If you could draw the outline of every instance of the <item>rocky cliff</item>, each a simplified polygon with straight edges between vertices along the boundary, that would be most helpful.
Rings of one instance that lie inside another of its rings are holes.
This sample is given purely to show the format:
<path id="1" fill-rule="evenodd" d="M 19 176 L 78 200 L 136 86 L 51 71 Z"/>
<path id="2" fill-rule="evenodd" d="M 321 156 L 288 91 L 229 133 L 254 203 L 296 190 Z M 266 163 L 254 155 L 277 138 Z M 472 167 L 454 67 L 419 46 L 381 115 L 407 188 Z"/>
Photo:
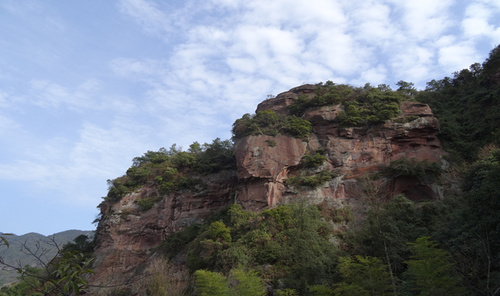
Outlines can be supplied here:
<path id="1" fill-rule="evenodd" d="M 312 131 L 307 137 L 296 137 L 285 133 L 249 135 L 235 139 L 234 145 L 237 170 L 226 170 L 201 176 L 206 186 L 193 190 L 188 188 L 161 195 L 154 183 L 148 183 L 127 194 L 118 201 L 104 201 L 101 207 L 102 218 L 98 225 L 97 246 L 95 253 L 95 273 L 91 279 L 91 285 L 112 286 L 130 285 L 139 278 L 155 248 L 170 234 L 191 224 L 202 222 L 211 214 L 234 202 L 241 204 L 244 208 L 256 211 L 301 198 L 313 203 L 337 206 L 360 203 L 362 197 L 370 194 L 366 184 L 370 182 L 383 189 L 386 198 L 402 193 L 415 200 L 440 198 L 441 190 L 435 181 L 409 174 L 390 175 L 378 174 L 376 179 L 374 173 L 381 173 L 394 161 L 402 159 L 413 159 L 415 164 L 425 160 L 429 163 L 440 162 L 443 153 L 438 139 L 439 127 L 437 120 L 428 106 L 409 100 L 399 102 L 399 111 L 396 117 L 373 124 L 351 127 L 339 124 L 337 117 L 345 111 L 345 104 L 330 104 L 306 109 L 301 117 L 311 123 Z M 304 85 L 280 94 L 259 104 L 256 112 L 272 110 L 277 114 L 290 115 L 289 107 L 299 98 L 306 99 L 314 98 L 317 94 L 315 85 Z M 157 196 L 163 196 L 150 209 L 142 210 L 136 201 Z"/>

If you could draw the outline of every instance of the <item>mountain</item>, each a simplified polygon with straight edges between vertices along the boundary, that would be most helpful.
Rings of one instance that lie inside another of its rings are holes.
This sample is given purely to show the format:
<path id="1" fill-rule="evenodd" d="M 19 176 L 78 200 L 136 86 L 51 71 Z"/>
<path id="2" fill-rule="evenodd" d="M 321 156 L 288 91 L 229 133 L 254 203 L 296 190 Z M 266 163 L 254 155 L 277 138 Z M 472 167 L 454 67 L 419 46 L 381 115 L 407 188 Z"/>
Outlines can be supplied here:
<path id="1" fill-rule="evenodd" d="M 298 86 L 260 103 L 253 114 L 246 114 L 233 123 L 231 140 L 216 139 L 211 143 L 193 143 L 186 152 L 175 146 L 147 152 L 132 160 L 132 165 L 123 176 L 109 181 L 109 192 L 101 203 L 93 255 L 94 272 L 75 273 L 61 280 L 59 289 L 77 283 L 75 291 L 96 295 L 435 295 L 496 295 L 500 289 L 500 136 L 500 47 L 496 47 L 483 64 L 476 64 L 441 80 L 429 82 L 425 90 L 417 91 L 410 82 L 399 81 L 396 92 L 386 85 L 356 87 L 330 82 Z M 82 259 L 72 260 L 70 265 L 79 270 L 84 265 Z M 64 275 L 68 261 L 54 267 Z M 24 291 L 35 291 L 25 284 Z"/>
<path id="2" fill-rule="evenodd" d="M 301 200 L 313 205 L 321 205 L 336 212 L 352 210 L 354 216 L 360 216 L 366 209 L 361 200 L 367 183 L 377 183 L 386 200 L 403 193 L 414 201 L 441 199 L 443 190 L 434 177 L 421 177 L 416 173 L 401 173 L 396 165 L 420 169 L 425 176 L 447 165 L 442 159 L 444 154 L 438 137 L 439 123 L 428 106 L 415 101 L 410 94 L 385 88 L 366 86 L 361 88 L 328 83 L 324 84 L 299 86 L 258 104 L 255 115 L 246 114 L 233 125 L 234 148 L 227 142 L 218 140 L 203 146 L 193 144 L 188 151 L 177 151 L 174 147 L 156 152 L 148 151 L 143 157 L 137 157 L 126 175 L 110 181 L 110 192 L 100 206 L 101 217 L 97 230 L 97 247 L 95 251 L 95 273 L 91 278 L 92 285 L 127 286 L 141 277 L 139 270 L 147 269 L 156 249 L 171 235 L 196 224 L 202 224 L 214 214 L 236 202 L 244 209 L 256 212 Z M 393 172 L 373 181 L 362 179 L 391 170 Z M 337 227 L 345 228 L 347 223 L 338 221 Z M 102 289 L 93 293 L 106 293 Z"/>
<path id="3" fill-rule="evenodd" d="M 18 267 L 23 267 L 27 265 L 36 267 L 41 265 L 40 259 L 44 263 L 48 262 L 56 255 L 58 247 L 62 247 L 66 243 L 71 242 L 77 237 L 84 234 L 90 238 L 94 236 L 94 231 L 70 230 L 65 231 L 46 236 L 36 233 L 29 233 L 22 235 L 9 235 L 5 237 L 9 244 L 8 249 L 4 246 L 0 252 L 0 256 L 4 261 L 6 263 Z M 16 281 L 18 275 L 17 271 L 10 269 L 4 267 L 0 272 L 0 287 Z M 27 248 L 28 249 L 35 253 L 39 258 L 39 260 L 34 256 L 26 253 Z"/>

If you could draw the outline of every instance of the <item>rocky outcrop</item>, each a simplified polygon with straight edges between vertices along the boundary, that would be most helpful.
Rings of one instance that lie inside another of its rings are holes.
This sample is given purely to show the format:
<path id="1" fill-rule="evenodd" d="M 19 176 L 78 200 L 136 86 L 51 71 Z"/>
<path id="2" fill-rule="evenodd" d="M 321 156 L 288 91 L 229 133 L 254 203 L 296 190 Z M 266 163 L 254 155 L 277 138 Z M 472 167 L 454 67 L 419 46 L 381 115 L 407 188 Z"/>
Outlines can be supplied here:
<path id="1" fill-rule="evenodd" d="M 257 210 L 272 205 L 276 205 L 281 199 L 286 190 L 284 183 L 288 176 L 289 168 L 297 166 L 300 162 L 307 149 L 307 144 L 300 139 L 289 136 L 280 135 L 275 137 L 267 136 L 251 136 L 240 139 L 235 143 L 236 151 L 235 151 L 238 169 L 238 179 L 244 182 L 239 186 L 238 195 L 238 202 L 246 208 Z"/>
<path id="2" fill-rule="evenodd" d="M 347 199 L 359 197 L 362 192 L 362 185 L 354 179 L 387 167 L 391 161 L 403 158 L 438 162 L 443 154 L 438 137 L 439 125 L 428 105 L 410 101 L 400 103 L 401 116 L 377 125 L 362 127 L 340 127 L 335 122 L 336 117 L 343 109 L 343 105 L 331 105 L 307 110 L 303 117 L 313 124 L 313 133 L 305 140 L 284 136 L 273 137 L 267 136 L 250 136 L 238 140 L 235 144 L 240 185 L 237 200 L 248 208 L 257 209 L 275 205 L 300 197 L 306 197 L 316 203 L 334 199 Z M 301 159 L 306 155 L 320 149 L 328 159 L 322 166 L 321 170 L 335 170 L 339 176 L 319 188 L 290 188 L 285 185 L 285 181 L 293 172 L 297 173 L 300 167 Z M 416 200 L 425 199 L 435 199 L 440 197 L 440 189 L 433 184 L 424 183 L 416 178 L 407 177 L 393 180 L 389 187 L 389 196 L 403 193 Z M 287 114 L 287 108 L 295 97 L 306 94 L 314 97 L 314 89 L 310 84 L 290 90 L 260 104 L 256 111 L 272 110 L 278 113 Z"/>
<path id="3" fill-rule="evenodd" d="M 136 201 L 140 199 L 155 197 L 160 194 L 154 186 L 144 186 L 135 192 L 126 195 L 118 203 L 105 202 L 101 207 L 101 213 L 103 218 L 98 227 L 98 243 L 95 253 L 95 272 L 90 280 L 91 284 L 101 288 L 92 291 L 92 295 L 107 295 L 113 288 L 132 285 L 138 279 L 137 275 L 145 268 L 154 248 L 159 246 L 166 236 L 194 223 L 202 223 L 209 215 L 234 202 L 234 194 L 237 177 L 235 171 L 226 171 L 219 173 L 205 176 L 203 180 L 207 187 L 200 190 L 186 190 L 181 192 L 169 194 L 147 211 L 141 210 Z M 109 287 L 107 290 L 101 287 Z"/>
<path id="4" fill-rule="evenodd" d="M 273 98 L 268 99 L 260 103 L 257 107 L 256 112 L 267 110 L 272 110 L 279 114 L 288 114 L 288 106 L 292 104 L 294 99 L 296 99 L 300 96 L 306 96 L 310 98 L 314 96 L 315 86 L 310 84 L 306 84 L 301 86 L 293 88 L 286 92 L 280 94 Z"/>
<path id="5" fill-rule="evenodd" d="M 246 209 L 259 210 L 301 198 L 317 204 L 340 206 L 346 203 L 353 205 L 362 203 L 362 198 L 375 192 L 385 194 L 389 197 L 402 193 L 414 200 L 439 198 L 441 190 L 438 184 L 410 176 L 391 178 L 370 179 L 370 173 L 382 171 L 392 161 L 404 158 L 413 158 L 419 161 L 439 162 L 443 153 L 438 138 L 439 124 L 427 105 L 409 101 L 400 104 L 401 116 L 383 123 L 361 127 L 342 127 L 335 121 L 338 114 L 344 110 L 342 105 L 332 105 L 308 109 L 302 117 L 312 123 L 312 132 L 306 140 L 286 135 L 269 136 L 265 135 L 252 135 L 235 140 L 237 171 L 226 171 L 202 177 L 205 187 L 169 194 L 147 211 L 141 211 L 136 200 L 158 196 L 160 192 L 152 185 L 146 185 L 134 192 L 128 194 L 118 202 L 104 202 L 101 206 L 102 219 L 98 227 L 98 245 L 95 254 L 95 273 L 91 279 L 91 285 L 110 286 L 130 285 L 145 267 L 152 252 L 168 235 L 193 223 L 203 222 L 207 216 L 234 202 L 238 202 Z M 257 106 L 257 111 L 272 110 L 279 114 L 288 114 L 288 106 L 299 96 L 315 97 L 315 85 L 303 85 L 264 101 Z M 286 183 L 292 177 L 313 176 L 322 172 L 332 172 L 336 177 L 315 187 Z M 314 155 L 318 150 L 325 159 L 320 165 L 310 168 L 304 166 L 303 159 L 305 155 Z M 101 289 L 91 294 L 105 293 Z"/>

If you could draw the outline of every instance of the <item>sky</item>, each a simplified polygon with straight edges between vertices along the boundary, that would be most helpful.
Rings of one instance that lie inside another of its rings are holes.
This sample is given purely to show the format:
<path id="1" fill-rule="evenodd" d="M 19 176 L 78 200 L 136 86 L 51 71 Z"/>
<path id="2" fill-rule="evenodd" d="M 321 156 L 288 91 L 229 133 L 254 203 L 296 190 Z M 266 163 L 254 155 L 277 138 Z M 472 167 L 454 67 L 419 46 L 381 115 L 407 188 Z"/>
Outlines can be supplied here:
<path id="1" fill-rule="evenodd" d="M 192 142 L 211 143 L 215 138 L 230 139 L 232 123 L 246 113 L 254 113 L 257 104 L 267 98 L 303 84 L 330 81 L 356 86 L 386 84 L 396 88 L 397 81 L 413 82 L 418 89 L 424 89 L 427 81 L 448 76 L 477 62 L 482 63 L 500 42 L 500 0 L 422 0 L 416 1 L 380 0 L 245 0 L 163 0 L 70 1 L 64 0 L 1 0 L 0 6 L 0 231 L 21 234 L 35 232 L 47 235 L 70 229 L 95 230 L 93 222 L 99 212 L 97 207 L 107 193 L 107 180 L 122 176 L 131 165 L 134 157 L 176 144 L 187 149 Z"/>

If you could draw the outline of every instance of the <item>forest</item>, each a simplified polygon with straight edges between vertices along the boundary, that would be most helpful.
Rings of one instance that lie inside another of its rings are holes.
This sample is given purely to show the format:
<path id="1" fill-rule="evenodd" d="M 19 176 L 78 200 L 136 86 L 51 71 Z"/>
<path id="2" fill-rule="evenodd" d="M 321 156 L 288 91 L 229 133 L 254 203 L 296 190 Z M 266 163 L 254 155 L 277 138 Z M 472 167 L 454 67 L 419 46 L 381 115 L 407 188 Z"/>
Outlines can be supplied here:
<path id="1" fill-rule="evenodd" d="M 161 265 L 145 283 L 147 295 L 346 295 L 491 295 L 500 295 L 500 127 L 500 46 L 492 50 L 486 62 L 474 64 L 443 79 L 429 81 L 425 90 L 416 90 L 411 83 L 400 81 L 395 92 L 385 85 L 370 89 L 369 95 L 361 96 L 361 88 L 325 83 L 319 89 L 330 89 L 314 100 L 298 99 L 290 108 L 291 116 L 287 118 L 268 112 L 244 116 L 233 124 L 233 140 L 249 135 L 283 133 L 302 138 L 310 134 L 310 125 L 301 118 L 305 109 L 328 104 L 343 104 L 346 110 L 338 119 L 341 126 L 356 126 L 378 124 L 397 115 L 398 101 L 409 99 L 428 104 L 440 122 L 440 139 L 447 154 L 448 168 L 441 169 L 433 164 L 403 162 L 391 164 L 392 173 L 444 178 L 455 185 L 442 200 L 411 201 L 402 194 L 386 201 L 375 189 L 366 191 L 368 208 L 363 219 L 356 219 L 349 208 L 331 209 L 322 204 L 312 205 L 300 201 L 267 209 L 259 213 L 244 210 L 237 203 L 212 216 L 203 224 L 193 224 L 167 237 L 154 251 L 162 255 Z M 123 177 L 108 181 L 111 187 L 105 201 L 115 202 L 145 182 L 155 183 L 163 194 L 185 188 L 204 188 L 200 178 L 188 177 L 187 170 L 193 170 L 199 176 L 217 171 L 235 168 L 232 141 L 216 139 L 212 144 L 193 144 L 188 151 L 173 148 L 147 153 L 134 159 L 132 166 Z M 81 239 L 65 249 L 51 267 L 44 270 L 19 270 L 23 276 L 18 284 L 0 289 L 0 295 L 63 295 L 78 294 L 86 289 L 86 275 L 91 273 L 91 243 Z M 173 262 L 177 262 L 184 257 L 186 269 L 180 274 L 173 271 Z M 319 152 L 305 161 L 313 167 L 323 160 Z M 139 206 L 146 212 L 157 199 L 142 200 Z M 130 289 L 124 288 L 114 290 L 113 295 L 129 295 Z M 340 223 L 348 226 L 344 230 L 332 226 Z M 3 236 L 2 244 L 8 243 L 8 236 Z"/>

